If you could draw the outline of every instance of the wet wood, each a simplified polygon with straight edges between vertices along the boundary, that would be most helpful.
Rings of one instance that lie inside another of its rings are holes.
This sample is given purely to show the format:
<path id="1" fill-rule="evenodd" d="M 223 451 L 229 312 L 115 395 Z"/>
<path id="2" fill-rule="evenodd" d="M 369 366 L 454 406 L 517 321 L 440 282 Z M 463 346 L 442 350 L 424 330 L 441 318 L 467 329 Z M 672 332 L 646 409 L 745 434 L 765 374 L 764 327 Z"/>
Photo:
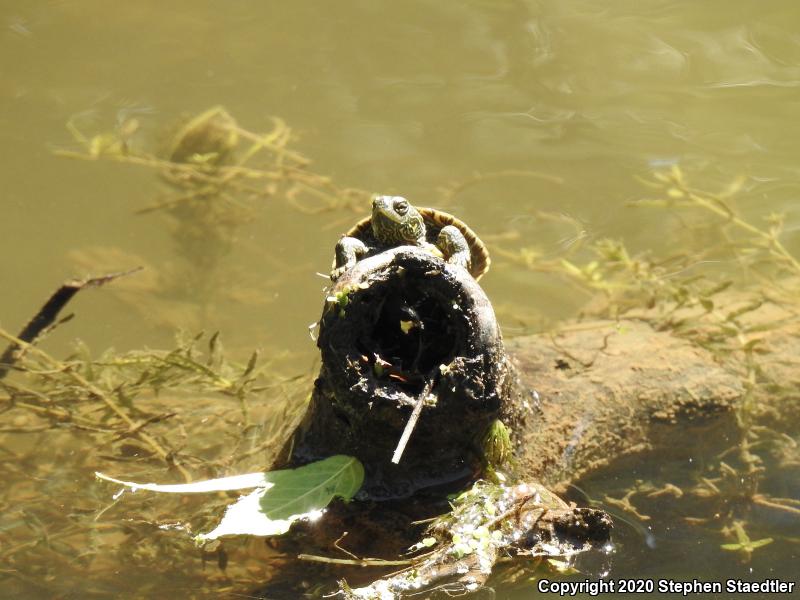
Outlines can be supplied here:
<path id="1" fill-rule="evenodd" d="M 446 263 L 417 247 L 400 247 L 360 261 L 343 275 L 330 291 L 320 323 L 319 345 L 323 361 L 306 416 L 275 466 L 297 465 L 337 453 L 356 456 L 364 464 L 367 475 L 362 494 L 369 498 L 384 499 L 406 497 L 424 488 L 452 485 L 458 487 L 483 471 L 483 458 L 477 441 L 496 417 L 521 427 L 519 404 L 512 401 L 516 389 L 514 367 L 507 359 L 491 304 L 482 289 L 464 269 Z M 420 396 L 425 402 L 399 464 L 391 462 L 415 406 L 419 407 Z"/>
<path id="2" fill-rule="evenodd" d="M 97 277 L 89 277 L 78 280 L 70 280 L 61 285 L 48 299 L 16 337 L 23 342 L 30 344 L 35 342 L 44 332 L 53 325 L 63 309 L 78 292 L 88 287 L 101 286 L 121 277 L 129 275 L 141 270 L 141 266 L 128 271 L 112 273 Z M 17 360 L 22 349 L 18 343 L 11 343 L 0 356 L 0 380 L 4 377 Z"/>
<path id="3" fill-rule="evenodd" d="M 649 453 L 658 454 L 660 460 L 689 447 L 698 452 L 705 441 L 725 439 L 724 435 L 708 435 L 711 429 L 735 435 L 736 425 L 734 410 L 745 393 L 740 377 L 719 365 L 710 353 L 666 332 L 658 332 L 642 321 L 623 320 L 580 323 L 562 328 L 557 334 L 546 334 L 520 338 L 507 343 L 508 351 L 517 366 L 533 415 L 525 429 L 518 432 L 518 450 L 523 472 L 556 489 L 591 473 Z"/>
<path id="4" fill-rule="evenodd" d="M 367 465 L 369 496 L 397 497 L 443 482 L 468 481 L 481 475 L 482 467 L 476 441 L 489 421 L 501 417 L 511 429 L 521 473 L 558 489 L 589 474 L 653 452 L 663 457 L 689 446 L 696 447 L 711 439 L 725 439 L 737 435 L 734 410 L 745 394 L 741 375 L 692 342 L 653 328 L 642 320 L 580 322 L 564 325 L 557 334 L 540 334 L 504 342 L 487 296 L 467 274 L 417 249 L 400 247 L 361 261 L 334 286 L 322 318 L 319 342 L 323 362 L 305 421 L 285 449 L 281 465 L 302 463 L 335 452 L 357 455 Z M 462 308 L 438 313 L 427 304 L 425 319 L 450 319 L 448 329 L 437 332 L 455 341 L 442 355 L 443 366 L 432 390 L 437 405 L 424 407 L 401 464 L 389 469 L 390 459 L 425 381 L 417 359 L 410 370 L 396 358 L 378 356 L 381 348 L 391 344 L 373 339 L 402 318 L 403 303 L 417 306 L 424 295 L 436 296 L 440 305 Z M 401 309 L 389 319 L 384 318 L 388 299 L 400 297 Z M 709 435 L 711 429 L 728 435 Z"/>

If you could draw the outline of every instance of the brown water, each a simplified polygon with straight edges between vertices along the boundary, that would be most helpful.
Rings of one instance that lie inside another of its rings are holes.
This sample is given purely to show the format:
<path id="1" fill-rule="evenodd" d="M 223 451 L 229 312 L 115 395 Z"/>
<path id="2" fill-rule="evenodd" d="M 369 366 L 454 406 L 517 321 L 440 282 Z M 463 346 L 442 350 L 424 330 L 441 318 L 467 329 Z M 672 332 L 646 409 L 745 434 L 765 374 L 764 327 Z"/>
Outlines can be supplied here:
<path id="1" fill-rule="evenodd" d="M 314 171 L 332 176 L 338 185 L 406 195 L 415 204 L 443 206 L 466 221 L 489 242 L 495 258 L 491 273 L 482 281 L 509 336 L 520 334 L 575 314 L 588 298 L 556 277 L 527 270 L 506 256 L 532 245 L 556 258 L 582 239 L 622 238 L 631 249 L 668 253 L 686 243 L 685 222 L 658 210 L 628 208 L 626 203 L 649 193 L 635 178 L 676 163 L 704 187 L 717 190 L 741 174 L 747 178 L 736 206 L 749 219 L 777 211 L 787 212 L 786 245 L 797 252 L 800 133 L 800 5 L 791 0 L 662 1 L 506 0 L 375 2 L 191 2 L 5 1 L 0 6 L 0 178 L 3 182 L 0 248 L 0 326 L 16 331 L 52 289 L 69 276 L 148 264 L 156 273 L 178 264 L 168 227 L 159 215 L 132 215 L 151 202 L 160 185 L 152 170 L 102 161 L 80 162 L 53 155 L 53 150 L 77 147 L 64 125 L 71 119 L 93 134 L 108 130 L 132 115 L 142 123 L 132 142 L 146 148 L 180 114 L 223 104 L 248 130 L 268 130 L 271 116 L 282 117 L 298 136 L 294 147 L 314 160 Z M 59 356 L 80 336 L 92 349 L 170 346 L 175 328 L 221 330 L 228 346 L 243 353 L 260 346 L 267 354 L 290 351 L 290 371 L 309 372 L 317 353 L 305 327 L 319 316 L 324 281 L 314 273 L 328 271 L 334 241 L 361 215 L 350 210 L 303 215 L 277 196 L 265 201 L 254 221 L 242 227 L 222 266 L 243 289 L 194 307 L 191 300 L 140 311 L 106 290 L 85 292 L 73 306 L 79 317 L 48 339 L 47 350 Z M 697 573 L 677 548 L 700 546 L 716 576 L 796 576 L 796 545 L 776 544 L 756 573 L 718 555 L 719 540 L 690 539 L 690 530 L 674 541 L 675 551 L 654 568 L 643 537 L 635 533 L 616 559 L 628 574 Z M 133 564 L 119 566 L 120 589 L 136 578 L 149 577 Z M 724 261 L 698 264 L 695 271 L 711 275 L 736 268 Z M 449 196 L 441 189 L 478 174 L 487 175 Z M 14 580 L 14 597 L 33 597 L 35 585 Z M 537 218 L 537 210 L 563 215 L 579 226 Z M 194 573 L 185 584 L 202 591 L 203 575 Z M 63 591 L 81 597 L 80 586 Z"/>

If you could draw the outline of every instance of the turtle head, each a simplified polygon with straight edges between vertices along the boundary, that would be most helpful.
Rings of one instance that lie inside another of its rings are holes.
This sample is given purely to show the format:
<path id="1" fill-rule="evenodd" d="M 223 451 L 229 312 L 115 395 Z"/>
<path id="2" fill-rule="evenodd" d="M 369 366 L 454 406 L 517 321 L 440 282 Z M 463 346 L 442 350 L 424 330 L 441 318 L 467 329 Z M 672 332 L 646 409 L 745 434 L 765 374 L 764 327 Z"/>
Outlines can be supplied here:
<path id="1" fill-rule="evenodd" d="M 414 206 L 409 203 L 405 198 L 398 196 L 387 196 L 375 195 L 373 199 L 372 215 L 371 220 L 373 232 L 377 240 L 385 244 L 419 244 L 424 241 L 426 232 L 423 218 Z"/>

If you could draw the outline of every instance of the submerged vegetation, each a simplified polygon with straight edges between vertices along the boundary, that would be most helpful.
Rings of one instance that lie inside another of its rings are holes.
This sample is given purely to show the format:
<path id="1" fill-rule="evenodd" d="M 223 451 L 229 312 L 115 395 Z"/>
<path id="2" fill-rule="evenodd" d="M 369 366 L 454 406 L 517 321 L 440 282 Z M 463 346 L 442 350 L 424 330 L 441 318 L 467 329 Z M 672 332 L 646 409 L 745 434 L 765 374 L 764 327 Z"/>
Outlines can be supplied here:
<path id="1" fill-rule="evenodd" d="M 69 122 L 68 128 L 81 150 L 58 150 L 58 156 L 90 161 L 107 160 L 155 170 L 162 183 L 155 200 L 135 212 L 139 215 L 159 215 L 167 227 L 178 262 L 155 266 L 138 256 L 126 255 L 117 249 L 89 247 L 72 251 L 72 259 L 84 268 L 95 270 L 115 261 L 147 266 L 147 278 L 131 285 L 121 297 L 133 308 L 172 327 L 201 329 L 221 298 L 231 298 L 245 304 L 263 302 L 269 295 L 269 276 L 257 276 L 225 262 L 235 246 L 243 228 L 258 217 L 269 213 L 271 202 L 285 202 L 300 214 L 359 209 L 367 205 L 368 193 L 358 189 L 339 187 L 329 178 L 310 170 L 310 160 L 291 148 L 292 131 L 281 119 L 272 119 L 272 129 L 263 134 L 243 129 L 224 108 L 217 106 L 185 119 L 161 144 L 158 153 L 140 149 L 130 138 L 140 128 L 135 118 L 131 118 L 112 131 L 92 135 L 83 132 L 75 122 Z M 275 275 L 294 275 L 276 257 L 267 243 L 255 250 Z"/>
<path id="2" fill-rule="evenodd" d="M 8 377 L 0 381 L 0 400 L 4 414 L 2 474 L 7 484 L 3 489 L 1 502 L 8 517 L 0 534 L 6 576 L 20 578 L 54 594 L 79 583 L 83 576 L 71 566 L 76 559 L 92 572 L 92 584 L 82 588 L 87 596 L 108 594 L 116 588 L 114 573 L 120 563 L 132 561 L 155 574 L 165 562 L 178 564 L 190 549 L 185 536 L 169 539 L 169 529 L 210 530 L 227 503 L 223 497 L 193 502 L 165 500 L 108 497 L 108 486 L 93 483 L 94 471 L 121 473 L 141 479 L 190 480 L 262 469 L 269 455 L 280 445 L 300 415 L 310 379 L 304 376 L 285 378 L 273 374 L 271 362 L 254 355 L 244 364 L 227 361 L 219 334 L 181 338 L 173 351 L 108 352 L 93 358 L 85 346 L 78 344 L 74 354 L 59 360 L 1 330 L 1 337 L 26 349 Z M 258 561 L 231 564 L 230 576 L 236 579 L 247 578 Z M 225 572 L 226 551 L 212 547 L 203 552 Z M 170 586 L 168 574 L 140 583 L 144 595 L 151 586 Z M 59 496 L 75 502 L 75 479 L 82 481 L 85 495 L 75 506 L 58 501 Z M 189 524 L 168 517 L 171 508 L 174 515 L 194 515 Z M 266 575 L 259 570 L 252 582 Z M 40 559 L 43 552 L 49 557 L 45 564 Z"/>
<path id="3" fill-rule="evenodd" d="M 142 594 L 174 585 L 171 565 L 192 565 L 196 575 L 213 563 L 201 576 L 210 588 L 183 594 L 191 598 L 253 588 L 285 565 L 286 558 L 261 543 L 238 539 L 215 540 L 200 550 L 203 561 L 186 561 L 190 538 L 171 535 L 171 529 L 206 531 L 230 498 L 221 493 L 215 501 L 158 500 L 145 496 L 108 499 L 108 487 L 91 484 L 94 471 L 115 472 L 140 481 L 219 477 L 265 467 L 298 420 L 312 382 L 310 372 L 283 377 L 273 363 L 280 357 L 245 353 L 237 360 L 226 357 L 220 334 L 181 336 L 172 350 L 108 351 L 96 357 L 78 342 L 72 355 L 60 360 L 1 329 L 0 337 L 22 349 L 8 376 L 0 380 L 0 408 L 5 416 L 0 431 L 0 472 L 7 483 L 0 496 L 6 518 L 0 527 L 3 575 L 52 593 L 73 585 L 89 597 L 114 591 L 116 564 L 133 562 L 145 576 L 128 584 Z M 716 359 L 741 377 L 748 393 L 738 408 L 739 437 L 690 481 L 629 482 L 604 502 L 636 520 L 648 520 L 647 505 L 664 500 L 687 501 L 686 523 L 718 531 L 720 548 L 747 560 L 774 542 L 798 543 L 787 536 L 764 533 L 758 515 L 800 523 L 800 500 L 773 491 L 776 474 L 796 472 L 800 461 L 796 422 L 780 417 L 796 399 L 794 388 L 769 366 L 770 332 L 797 323 L 795 292 L 800 264 L 782 239 L 783 217 L 769 214 L 763 227 L 742 217 L 733 206 L 745 180 L 739 179 L 716 195 L 693 187 L 678 167 L 642 180 L 654 196 L 632 203 L 687 222 L 687 234 L 700 242 L 668 257 L 632 252 L 621 240 L 584 240 L 579 223 L 573 223 L 577 240 L 565 255 L 553 256 L 540 247 L 492 248 L 496 261 L 554 275 L 587 292 L 587 316 L 640 318 L 712 352 Z M 255 133 L 241 127 L 224 108 L 215 107 L 186 121 L 160 153 L 143 151 L 131 140 L 139 124 L 126 121 L 112 133 L 86 134 L 73 121 L 68 127 L 81 149 L 59 154 L 82 160 L 107 160 L 154 169 L 166 186 L 156 201 L 138 212 L 163 214 L 180 264 L 150 270 L 149 281 L 127 300 L 137 310 L 160 310 L 165 324 L 190 306 L 202 306 L 191 322 L 199 329 L 218 295 L 249 287 L 248 294 L 259 295 L 260 283 L 221 267 L 241 228 L 277 200 L 304 214 L 355 208 L 363 213 L 367 192 L 340 186 L 310 169 L 310 161 L 290 147 L 291 130 L 277 118 L 268 133 Z M 513 544 L 498 516 L 508 509 L 519 513 L 532 496 L 512 487 L 482 483 L 453 501 L 453 511 L 432 524 L 417 549 L 433 553 L 412 559 L 417 569 L 444 564 L 437 552 L 477 561 L 476 570 L 489 552 L 537 557 L 535 549 L 509 551 Z M 499 421 L 482 438 L 488 461 L 498 467 L 510 461 L 508 433 Z M 104 270 L 110 260 L 139 260 L 112 249 L 87 248 L 74 254 L 81 263 Z M 408 571 L 358 591 L 342 584 L 342 596 L 363 597 L 391 585 L 414 587 Z M 723 280 L 695 274 L 698 264 L 725 259 L 738 271 Z M 537 523 L 551 506 L 539 496 L 525 515 Z M 83 481 L 87 495 L 75 505 L 65 506 L 55 498 L 74 498 L 74 480 Z M 508 579 L 528 581 L 532 573 L 516 566 L 505 570 Z M 329 298 L 329 308 L 345 311 L 347 297 Z M 514 171 L 484 177 L 544 176 Z M 468 591 L 476 581 L 460 581 L 453 591 Z M 546 564 L 549 569 L 570 569 L 568 562 Z M 192 515 L 190 524 L 172 519 L 177 514 Z M 448 190 L 450 198 L 476 178 Z M 542 212 L 541 219 L 570 219 Z M 744 279 L 759 284 L 753 288 L 739 286 Z"/>
<path id="4" fill-rule="evenodd" d="M 537 261 L 541 253 L 529 249 L 505 256 L 530 269 L 555 273 L 593 293 L 586 315 L 615 319 L 623 317 L 646 321 L 658 330 L 667 331 L 711 352 L 718 362 L 739 375 L 747 393 L 737 409 L 738 437 L 691 481 L 634 482 L 621 491 L 622 500 L 606 496 L 601 506 L 617 507 L 638 521 L 650 521 L 632 500 L 647 506 L 666 496 L 674 503 L 683 497 L 692 512 L 700 507 L 704 516 L 685 516 L 688 524 L 712 527 L 731 543 L 720 543 L 721 549 L 738 552 L 743 561 L 749 561 L 754 551 L 774 541 L 771 536 L 751 542 L 745 529 L 750 527 L 776 531 L 774 536 L 792 544 L 798 541 L 775 523 L 792 523 L 795 532 L 800 525 L 800 499 L 765 493 L 761 488 L 783 488 L 775 482 L 794 478 L 800 457 L 797 432 L 797 396 L 790 383 L 781 379 L 788 373 L 775 368 L 771 334 L 781 332 L 787 336 L 800 324 L 796 296 L 800 273 L 800 264 L 782 241 L 784 214 L 766 215 L 763 228 L 741 217 L 734 207 L 734 198 L 743 188 L 745 178 L 738 178 L 718 194 L 692 187 L 683 172 L 676 166 L 641 181 L 658 196 L 631 202 L 631 206 L 665 210 L 669 216 L 683 221 L 687 234 L 701 240 L 698 247 L 680 243 L 683 253 L 662 258 L 649 251 L 633 255 L 620 240 L 601 239 L 587 246 L 594 256 L 581 263 L 571 257 Z M 721 280 L 694 273 L 694 266 L 720 260 L 730 261 L 738 271 Z"/>

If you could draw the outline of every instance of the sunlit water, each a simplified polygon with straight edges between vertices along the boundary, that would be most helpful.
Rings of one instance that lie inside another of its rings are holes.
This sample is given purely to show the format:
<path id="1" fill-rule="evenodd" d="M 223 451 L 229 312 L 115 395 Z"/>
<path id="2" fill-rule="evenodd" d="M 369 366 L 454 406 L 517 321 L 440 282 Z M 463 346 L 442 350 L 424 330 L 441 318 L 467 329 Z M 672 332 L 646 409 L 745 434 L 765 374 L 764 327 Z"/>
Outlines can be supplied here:
<path id="1" fill-rule="evenodd" d="M 55 156 L 53 150 L 77 147 L 65 125 L 71 118 L 89 132 L 103 132 L 133 114 L 142 125 L 133 143 L 155 146 L 159 131 L 184 114 L 223 104 L 248 130 L 268 130 L 271 116 L 282 117 L 298 136 L 294 147 L 313 159 L 315 171 L 330 175 L 339 185 L 405 195 L 417 204 L 443 206 L 463 219 L 488 241 L 495 260 L 483 283 L 509 335 L 519 335 L 575 314 L 587 299 L 556 278 L 531 272 L 502 255 L 530 245 L 556 257 L 581 241 L 607 237 L 624 239 L 629 248 L 668 254 L 682 242 L 683 222 L 655 209 L 632 209 L 625 204 L 649 193 L 634 177 L 677 164 L 701 186 L 718 190 L 739 175 L 748 177 L 737 202 L 741 213 L 754 219 L 775 211 L 787 212 L 786 246 L 797 251 L 800 138 L 800 5 L 792 1 L 554 1 L 386 2 L 103 2 L 96 0 L 34 2 L 7 0 L 0 5 L 0 225 L 0 325 L 16 331 L 60 281 L 93 270 L 91 257 L 106 257 L 93 271 L 147 264 L 157 270 L 177 261 L 166 222 L 157 214 L 134 216 L 133 212 L 151 202 L 160 185 L 152 170 L 107 162 L 78 162 Z M 86 292 L 72 306 L 79 316 L 48 339 L 47 349 L 59 356 L 80 336 L 92 349 L 170 346 L 176 328 L 221 330 L 228 347 L 246 356 L 251 348 L 290 352 L 287 372 L 310 372 L 317 352 L 306 328 L 320 313 L 324 281 L 314 273 L 328 271 L 334 242 L 361 214 L 347 210 L 304 215 L 276 196 L 266 200 L 253 222 L 242 227 L 222 267 L 260 285 L 236 295 L 218 296 L 199 322 L 188 305 L 172 310 L 173 327 L 102 290 Z M 720 537 L 701 539 L 690 527 L 656 531 L 657 555 L 648 536 L 622 525 L 611 571 L 630 576 L 797 577 L 797 546 L 783 543 L 762 550 L 750 566 L 719 553 Z M 50 597 L 29 580 L 13 578 L 15 597 Z M 132 579 L 146 577 L 134 563 L 119 566 L 120 590 Z M 696 266 L 709 276 L 736 266 L 714 262 Z M 478 172 L 487 176 L 448 196 L 446 186 L 470 181 Z M 537 210 L 567 218 L 542 222 Z M 200 572 L 187 586 L 202 592 Z M 81 589 L 70 586 L 63 597 L 81 597 Z"/>

